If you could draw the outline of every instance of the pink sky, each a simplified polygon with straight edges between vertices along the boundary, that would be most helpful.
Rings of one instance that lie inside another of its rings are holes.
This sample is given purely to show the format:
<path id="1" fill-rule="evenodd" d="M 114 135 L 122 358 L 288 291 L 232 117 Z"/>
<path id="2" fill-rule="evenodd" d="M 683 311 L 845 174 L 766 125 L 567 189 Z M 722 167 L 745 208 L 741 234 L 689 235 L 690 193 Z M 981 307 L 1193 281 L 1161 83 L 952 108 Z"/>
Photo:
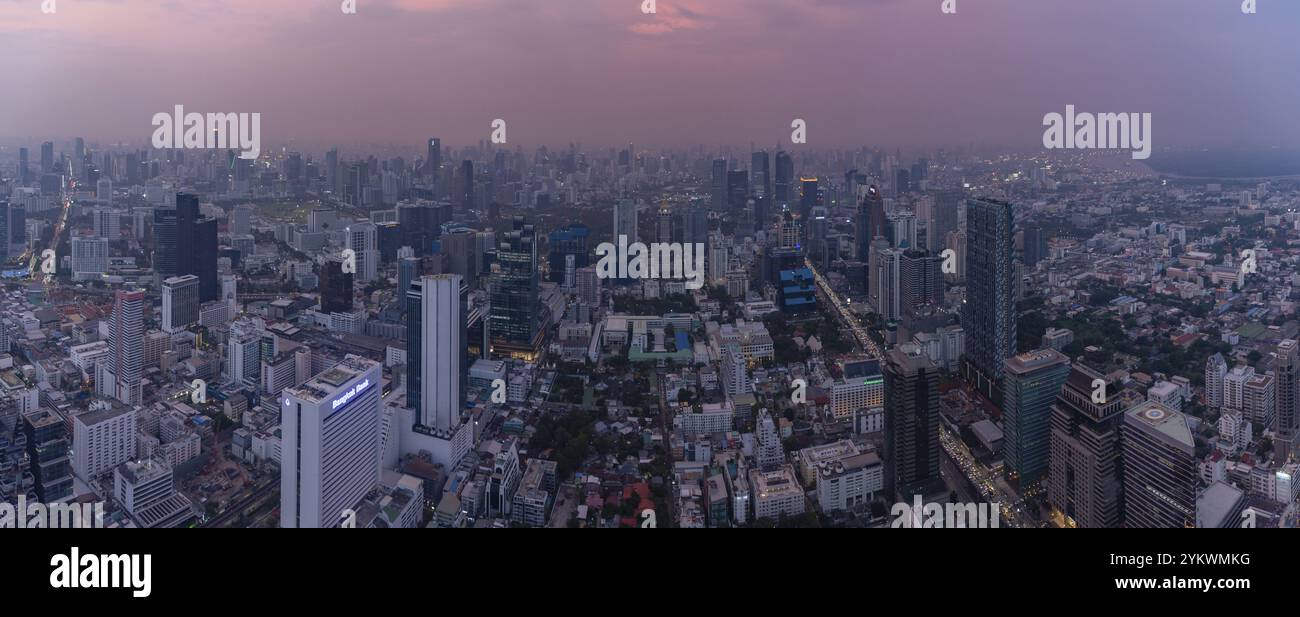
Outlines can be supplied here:
<path id="1" fill-rule="evenodd" d="M 1092 112 L 1153 112 L 1156 146 L 1300 145 L 1300 124 L 1290 118 L 1300 100 L 1300 61 L 1295 26 L 1300 23 L 1300 3 L 1262 3 L 1260 15 L 1242 15 L 1236 0 L 958 0 L 958 15 L 941 15 L 938 0 L 658 0 L 658 15 L 641 14 L 641 0 L 357 0 L 357 15 L 342 15 L 339 0 L 57 0 L 57 14 L 41 14 L 41 0 L 0 0 L 0 38 L 6 59 L 0 136 L 148 140 L 152 115 L 182 103 L 190 111 L 261 112 L 264 140 L 412 142 L 437 135 L 453 146 L 487 138 L 494 117 L 508 121 L 511 143 L 561 145 L 574 140 L 589 145 L 773 144 L 788 139 L 792 118 L 808 120 L 810 146 L 993 144 L 1031 146 L 1040 141 L 1042 116 L 1071 104 Z"/>

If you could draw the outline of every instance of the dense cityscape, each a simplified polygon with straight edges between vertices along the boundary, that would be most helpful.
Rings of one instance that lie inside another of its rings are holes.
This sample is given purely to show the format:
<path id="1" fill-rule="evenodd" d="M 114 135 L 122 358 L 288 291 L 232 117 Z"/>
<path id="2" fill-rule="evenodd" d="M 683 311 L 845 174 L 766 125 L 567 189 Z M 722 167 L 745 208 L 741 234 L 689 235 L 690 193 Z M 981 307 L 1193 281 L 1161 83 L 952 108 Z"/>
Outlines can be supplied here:
<path id="1" fill-rule="evenodd" d="M 1293 528 L 1300 520 L 1300 134 L 1294 25 L 1300 6 L 1250 0 L 929 1 L 747 0 L 195 0 L 173 3 L 31 0 L 0 5 L 0 38 L 12 46 L 0 140 L 0 528 Z M 51 588 L 78 587 L 80 560 L 114 556 L 71 545 L 52 560 Z M 1135 550 L 1109 566 L 1130 567 L 1156 555 Z"/>
<path id="2" fill-rule="evenodd" d="M 278 149 L 251 160 L 232 150 L 118 149 L 77 140 L 4 150 L 0 234 L 7 238 L 0 416 L 0 497 L 11 503 L 97 503 L 105 527 L 597 527 L 952 526 L 970 526 L 1199 527 L 1295 525 L 1298 347 L 1294 299 L 1299 194 L 1293 178 L 1207 181 L 1152 169 L 1115 152 L 995 155 L 976 151 L 788 150 L 514 148 L 487 143 L 454 149 L 431 137 L 420 152 L 388 157 L 331 150 L 318 155 Z M 697 285 L 662 253 L 660 247 L 699 246 L 706 256 Z M 625 254 L 637 242 L 663 270 L 605 264 L 606 241 Z"/>

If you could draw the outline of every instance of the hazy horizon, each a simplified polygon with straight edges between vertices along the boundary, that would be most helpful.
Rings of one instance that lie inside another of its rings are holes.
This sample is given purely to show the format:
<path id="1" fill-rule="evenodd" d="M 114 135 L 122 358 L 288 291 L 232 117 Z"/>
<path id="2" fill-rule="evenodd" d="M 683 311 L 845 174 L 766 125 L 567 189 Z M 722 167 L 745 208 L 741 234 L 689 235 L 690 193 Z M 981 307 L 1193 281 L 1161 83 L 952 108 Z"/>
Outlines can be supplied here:
<path id="1" fill-rule="evenodd" d="M 0 33 L 10 51 L 6 114 L 0 114 L 0 136 L 82 136 L 91 142 L 148 144 L 152 116 L 182 103 L 187 111 L 260 113 L 264 145 L 388 144 L 417 150 L 424 137 L 440 137 L 447 147 L 471 146 L 488 138 L 493 118 L 508 121 L 509 148 L 578 143 L 593 149 L 631 143 L 650 148 L 789 144 L 792 119 L 808 121 L 808 148 L 1004 146 L 1029 151 L 1041 147 L 1043 115 L 1073 105 L 1083 112 L 1152 112 L 1155 148 L 1288 149 L 1300 147 L 1300 127 L 1290 113 L 1300 105 L 1300 58 L 1294 36 L 1300 5 L 1262 2 L 1257 15 L 1243 15 L 1238 0 L 1092 0 L 1085 5 L 1064 0 L 958 0 L 958 15 L 941 15 L 938 0 L 658 0 L 658 15 L 642 15 L 638 0 L 357 0 L 357 15 L 341 14 L 339 0 L 194 0 L 151 3 L 132 0 L 58 0 L 57 14 L 41 14 L 39 0 L 0 0 Z"/>

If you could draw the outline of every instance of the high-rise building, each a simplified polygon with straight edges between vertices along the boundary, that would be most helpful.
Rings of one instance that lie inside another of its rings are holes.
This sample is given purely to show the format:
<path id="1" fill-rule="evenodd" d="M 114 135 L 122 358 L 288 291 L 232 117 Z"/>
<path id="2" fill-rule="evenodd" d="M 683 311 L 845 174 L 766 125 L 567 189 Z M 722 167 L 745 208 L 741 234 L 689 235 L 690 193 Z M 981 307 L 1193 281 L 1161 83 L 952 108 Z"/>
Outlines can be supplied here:
<path id="1" fill-rule="evenodd" d="M 322 313 L 349 313 L 353 311 L 354 295 L 354 275 L 343 271 L 343 259 L 336 255 L 325 260 L 320 267 L 319 276 L 320 304 Z"/>
<path id="2" fill-rule="evenodd" d="M 944 298 L 944 279 L 942 271 L 942 259 L 939 255 L 926 251 L 911 249 L 902 252 L 900 269 L 901 287 L 901 301 L 904 314 L 913 317 L 921 316 L 926 310 L 942 306 Z"/>
<path id="3" fill-rule="evenodd" d="M 1125 412 L 1122 433 L 1122 448 L 1124 499 L 1124 523 L 1126 528 L 1187 528 L 1195 526 L 1198 477 L 1194 438 L 1185 416 L 1154 401 L 1147 401 Z"/>
<path id="4" fill-rule="evenodd" d="M 821 204 L 821 200 L 822 196 L 818 178 L 814 177 L 801 178 L 801 194 L 799 212 L 802 219 L 807 219 L 812 209 Z"/>
<path id="5" fill-rule="evenodd" d="M 1207 359 L 1205 373 L 1204 399 L 1207 407 L 1212 408 L 1220 408 L 1224 402 L 1224 393 L 1223 389 L 1224 381 L 1228 368 L 1226 361 L 1221 353 L 1216 353 Z"/>
<path id="6" fill-rule="evenodd" d="M 793 161 L 789 154 L 784 151 L 778 151 L 775 158 L 775 173 L 774 190 L 775 204 L 777 208 L 788 208 L 792 201 L 792 186 L 794 178 L 794 170 Z"/>
<path id="7" fill-rule="evenodd" d="M 199 322 L 200 302 L 199 279 L 192 275 L 184 275 L 163 280 L 162 291 L 162 331 L 170 333 L 175 333 Z"/>
<path id="8" fill-rule="evenodd" d="M 1126 404 L 1119 381 L 1102 375 L 1082 364 L 1074 364 L 1052 408 L 1048 486 L 1048 498 L 1054 522 L 1065 527 L 1110 528 L 1120 526 L 1123 514 L 1123 492 L 1121 464 L 1120 426 Z"/>
<path id="9" fill-rule="evenodd" d="M 527 224 L 523 216 L 516 216 L 513 222 L 513 229 L 503 235 L 498 247 L 496 268 L 489 284 L 491 313 L 489 321 L 490 335 L 494 345 L 501 344 L 511 349 L 532 348 L 537 341 L 542 321 L 538 296 L 539 276 L 537 266 L 537 250 L 534 225 Z"/>
<path id="10" fill-rule="evenodd" d="M 590 235 L 590 230 L 586 225 L 579 223 L 573 223 L 551 232 L 548 237 L 548 259 L 549 271 L 548 280 L 552 282 L 562 282 L 564 277 L 567 257 L 572 256 L 575 268 L 588 267 L 590 260 L 590 254 L 588 250 L 588 239 Z"/>
<path id="11" fill-rule="evenodd" d="M 688 205 L 684 214 L 684 243 L 706 244 L 708 240 L 708 209 L 698 200 L 694 200 Z"/>
<path id="12" fill-rule="evenodd" d="M 962 190 L 952 189 L 937 192 L 930 210 L 930 217 L 927 223 L 927 244 L 934 252 L 941 252 L 945 247 L 946 239 L 950 233 L 957 231 L 959 224 L 959 211 L 962 201 Z"/>
<path id="13" fill-rule="evenodd" d="M 374 280 L 378 275 L 379 256 L 377 226 L 372 223 L 365 221 L 351 223 L 346 229 L 347 248 L 354 251 L 356 261 L 355 278 L 358 282 L 368 282 Z"/>
<path id="14" fill-rule="evenodd" d="M 139 405 L 142 401 L 142 391 L 143 317 L 145 295 L 143 291 L 118 290 L 116 293 L 111 326 L 112 346 L 112 365 L 115 382 L 114 398 L 128 405 Z"/>
<path id="15" fill-rule="evenodd" d="M 939 430 L 939 368 L 926 357 L 918 346 L 908 343 L 898 346 L 886 353 L 885 384 L 885 426 L 886 492 L 907 501 L 914 495 L 930 495 L 941 488 Z"/>
<path id="16" fill-rule="evenodd" d="M 716 211 L 721 211 L 726 209 L 728 204 L 728 164 L 726 159 L 719 158 L 712 161 L 711 174 L 711 197 L 712 201 L 711 206 Z"/>
<path id="17" fill-rule="evenodd" d="M 460 415 L 465 402 L 468 368 L 466 320 L 467 289 L 458 274 L 443 274 L 423 277 L 414 282 L 407 292 L 408 314 L 407 351 L 407 402 L 416 414 L 416 426 L 436 436 L 449 438 L 460 425 Z"/>
<path id="18" fill-rule="evenodd" d="M 69 454 L 70 442 L 67 432 L 67 422 L 51 410 L 39 408 L 22 416 L 22 430 L 27 443 L 28 469 L 33 477 L 33 489 L 40 501 L 47 504 L 62 502 L 72 497 L 74 484 L 71 461 Z"/>
<path id="19" fill-rule="evenodd" d="M 770 198 L 772 194 L 770 164 L 770 158 L 766 151 L 752 152 L 751 163 L 751 194 L 756 197 L 760 196 Z"/>
<path id="20" fill-rule="evenodd" d="M 880 315 L 881 320 L 888 322 L 900 319 L 903 311 L 901 270 L 903 254 L 900 250 L 889 248 L 883 243 L 878 243 L 871 262 L 872 266 L 869 279 L 872 293 L 873 307 Z"/>
<path id="21" fill-rule="evenodd" d="M 1025 267 L 1032 270 L 1042 260 L 1046 259 L 1048 252 L 1048 232 L 1042 225 L 1037 223 L 1025 225 L 1023 232 L 1023 250 Z"/>
<path id="22" fill-rule="evenodd" d="M 855 221 L 855 242 L 857 246 L 857 256 L 860 261 L 867 261 L 872 241 L 876 238 L 885 236 L 886 217 L 884 208 L 883 197 L 875 186 L 869 186 L 859 206 Z"/>
<path id="23" fill-rule="evenodd" d="M 1068 358 L 1051 348 L 1015 355 L 1005 361 L 1005 373 L 1003 415 L 1003 435 L 1004 474 L 1015 486 L 1030 487 L 1046 475 L 1049 467 L 1052 408 L 1070 371 Z"/>
<path id="24" fill-rule="evenodd" d="M 1284 461 L 1295 458 L 1297 454 L 1297 437 L 1300 433 L 1300 375 L 1300 343 L 1293 339 L 1285 339 L 1278 344 L 1274 369 L 1275 386 L 1277 390 L 1275 401 L 1277 407 L 1275 449 L 1277 458 Z"/>
<path id="25" fill-rule="evenodd" d="M 911 192 L 911 175 L 908 169 L 904 168 L 896 170 L 895 177 L 895 195 L 902 196 Z"/>
<path id="26" fill-rule="evenodd" d="M 733 170 L 727 172 L 727 209 L 733 211 L 743 211 L 748 201 L 748 172 L 741 170 Z"/>
<path id="27" fill-rule="evenodd" d="M 73 420 L 73 470 L 75 475 L 87 482 L 111 472 L 115 467 L 135 458 L 136 453 L 136 407 L 112 403 L 101 398 L 93 404 L 93 408 L 86 413 L 75 416 Z"/>
<path id="28" fill-rule="evenodd" d="M 461 204 L 464 209 L 471 209 L 475 207 L 475 182 L 474 165 L 472 160 L 463 160 L 461 167 L 461 185 L 462 189 L 461 200 Z"/>
<path id="29" fill-rule="evenodd" d="M 41 171 L 44 175 L 54 172 L 54 147 L 53 142 L 42 142 L 41 151 Z"/>
<path id="30" fill-rule="evenodd" d="M 235 207 L 232 211 L 230 225 L 230 233 L 233 235 L 248 235 L 252 233 L 251 218 L 254 207 L 246 204 L 242 204 Z"/>
<path id="31" fill-rule="evenodd" d="M 281 528 L 307 528 L 338 527 L 368 494 L 378 486 L 380 474 L 381 394 L 382 365 L 357 356 L 348 355 L 344 360 L 298 387 L 285 390 L 282 395 Z"/>
<path id="32" fill-rule="evenodd" d="M 161 208 L 154 211 L 154 243 L 155 247 L 154 268 L 159 281 L 176 276 L 191 274 L 199 278 L 201 303 L 219 299 L 220 293 L 217 269 L 217 220 L 200 216 L 198 197 L 192 194 L 177 193 L 175 208 Z"/>
<path id="33" fill-rule="evenodd" d="M 760 469 L 764 471 L 774 471 L 780 468 L 785 462 L 784 451 L 775 422 L 765 408 L 759 411 L 756 427 L 757 448 L 755 456 Z"/>
<path id="34" fill-rule="evenodd" d="M 425 159 L 424 174 L 429 181 L 436 184 L 441 166 L 441 142 L 440 138 L 429 138 L 427 146 L 427 151 Z"/>
<path id="35" fill-rule="evenodd" d="M 1004 360 L 1016 351 L 1017 331 L 1014 294 L 1015 286 L 1013 262 L 1013 208 L 1010 203 L 989 199 L 972 199 L 967 201 L 967 219 L 966 298 L 962 313 L 962 323 L 967 339 L 965 345 L 967 361 L 962 364 L 967 381 L 996 402 L 996 390 L 1001 378 Z"/>
<path id="36" fill-rule="evenodd" d="M 71 238 L 72 260 L 72 276 L 74 281 L 100 280 L 108 268 L 109 248 L 109 238 L 86 236 L 75 236 Z"/>
<path id="37" fill-rule="evenodd" d="M 23 147 L 19 149 L 19 165 L 16 176 L 18 179 L 20 187 L 25 187 L 30 181 L 31 177 L 30 173 L 29 152 L 28 148 Z"/>
<path id="38" fill-rule="evenodd" d="M 626 236 L 629 245 L 637 241 L 638 228 L 637 223 L 637 210 L 635 202 L 629 199 L 622 199 L 615 204 L 614 213 L 614 236 L 613 241 L 616 245 L 620 236 Z"/>

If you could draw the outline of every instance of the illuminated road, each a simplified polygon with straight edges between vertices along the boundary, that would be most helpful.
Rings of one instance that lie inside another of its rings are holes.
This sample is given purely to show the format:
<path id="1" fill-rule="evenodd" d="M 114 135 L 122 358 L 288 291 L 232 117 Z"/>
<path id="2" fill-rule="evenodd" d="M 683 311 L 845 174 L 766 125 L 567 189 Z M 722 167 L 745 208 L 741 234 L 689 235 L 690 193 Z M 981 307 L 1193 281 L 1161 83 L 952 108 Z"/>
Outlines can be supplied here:
<path id="1" fill-rule="evenodd" d="M 44 248 L 51 248 L 57 251 L 62 235 L 66 228 L 77 184 L 75 179 L 70 178 L 68 189 L 63 198 L 62 208 L 54 229 L 54 233 L 52 237 L 51 246 Z M 41 251 L 32 248 L 18 260 L 29 259 L 29 270 L 32 280 L 40 280 L 48 287 L 55 282 L 55 275 L 46 275 L 42 278 L 37 279 L 40 272 L 40 258 Z"/>
<path id="2" fill-rule="evenodd" d="M 858 318 L 848 308 L 843 299 L 833 292 L 828 283 L 809 260 L 805 259 L 805 264 L 813 274 L 816 283 L 824 296 L 828 299 L 839 315 L 841 319 L 852 331 L 860 346 L 875 358 L 883 358 L 882 351 L 869 334 Z"/>
<path id="3" fill-rule="evenodd" d="M 1001 520 L 1006 527 L 1031 527 L 1036 526 L 1023 515 L 1024 504 L 1012 495 L 1005 492 L 997 485 L 995 476 L 984 466 L 975 461 L 965 444 L 951 434 L 946 426 L 941 426 L 939 436 L 942 447 L 971 483 L 980 491 L 982 499 L 1000 504 Z"/>

